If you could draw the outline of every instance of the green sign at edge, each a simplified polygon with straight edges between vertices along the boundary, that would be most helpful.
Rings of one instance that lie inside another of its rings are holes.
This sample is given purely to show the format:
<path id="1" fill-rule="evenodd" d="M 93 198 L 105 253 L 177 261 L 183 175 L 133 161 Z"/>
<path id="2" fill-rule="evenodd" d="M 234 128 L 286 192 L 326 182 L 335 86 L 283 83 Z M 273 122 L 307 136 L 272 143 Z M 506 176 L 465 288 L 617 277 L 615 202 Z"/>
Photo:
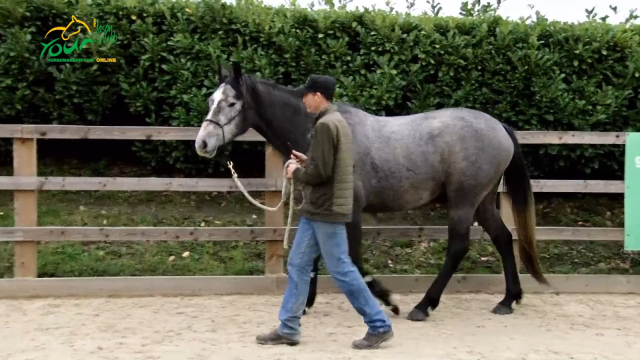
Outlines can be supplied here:
<path id="1" fill-rule="evenodd" d="M 640 133 L 636 132 L 634 133 L 627 133 L 625 148 L 625 165 L 624 184 L 625 188 L 624 197 L 624 249 L 627 251 L 640 251 Z"/>

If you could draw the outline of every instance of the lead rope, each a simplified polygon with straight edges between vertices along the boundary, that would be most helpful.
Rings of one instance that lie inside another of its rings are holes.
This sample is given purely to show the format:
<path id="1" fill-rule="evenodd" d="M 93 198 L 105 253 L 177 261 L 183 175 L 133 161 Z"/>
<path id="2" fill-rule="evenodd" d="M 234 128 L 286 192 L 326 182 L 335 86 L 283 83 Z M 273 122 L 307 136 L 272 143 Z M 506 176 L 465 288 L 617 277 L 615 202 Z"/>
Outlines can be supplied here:
<path id="1" fill-rule="evenodd" d="M 283 170 L 283 176 L 284 182 L 282 190 L 282 195 L 280 203 L 275 207 L 269 207 L 261 204 L 250 196 L 238 179 L 236 173 L 233 168 L 233 163 L 230 161 L 227 163 L 233 179 L 240 190 L 251 203 L 260 208 L 266 211 L 277 211 L 284 203 L 288 194 L 289 200 L 289 209 L 283 244 L 284 249 L 288 249 L 288 238 L 291 226 L 294 203 L 294 190 L 293 192 L 294 184 L 293 179 L 286 179 L 286 169 L 290 163 L 295 163 L 295 160 L 291 159 L 285 163 Z M 301 205 L 295 208 L 300 209 Z"/>

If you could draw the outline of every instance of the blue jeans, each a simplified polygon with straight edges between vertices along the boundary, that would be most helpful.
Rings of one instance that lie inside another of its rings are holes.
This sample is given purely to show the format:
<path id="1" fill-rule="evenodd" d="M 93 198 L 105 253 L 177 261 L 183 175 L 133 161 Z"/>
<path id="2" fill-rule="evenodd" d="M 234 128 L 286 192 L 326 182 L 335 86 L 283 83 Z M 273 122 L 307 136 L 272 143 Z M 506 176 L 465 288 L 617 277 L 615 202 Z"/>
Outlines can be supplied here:
<path id="1" fill-rule="evenodd" d="M 282 335 L 299 341 L 300 335 L 300 321 L 307 299 L 313 265 L 313 259 L 320 253 L 325 261 L 325 265 L 333 280 L 346 296 L 353 307 L 362 316 L 371 333 L 385 332 L 391 329 L 390 321 L 368 288 L 358 270 L 349 257 L 345 223 L 315 221 L 302 216 L 299 223 L 294 242 L 290 250 L 287 266 L 288 270 L 288 282 L 279 314 L 280 325 L 277 331 Z"/>

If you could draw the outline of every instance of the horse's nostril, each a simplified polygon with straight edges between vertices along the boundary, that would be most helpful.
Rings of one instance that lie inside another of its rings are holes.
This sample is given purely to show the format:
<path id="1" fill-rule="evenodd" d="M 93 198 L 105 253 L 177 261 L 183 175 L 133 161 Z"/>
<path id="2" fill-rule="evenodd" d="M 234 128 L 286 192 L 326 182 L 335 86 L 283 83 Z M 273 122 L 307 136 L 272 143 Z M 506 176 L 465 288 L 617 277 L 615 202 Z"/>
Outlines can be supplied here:
<path id="1" fill-rule="evenodd" d="M 207 140 L 202 140 L 201 147 L 202 150 L 206 150 L 208 146 L 207 142 L 205 141 Z"/>

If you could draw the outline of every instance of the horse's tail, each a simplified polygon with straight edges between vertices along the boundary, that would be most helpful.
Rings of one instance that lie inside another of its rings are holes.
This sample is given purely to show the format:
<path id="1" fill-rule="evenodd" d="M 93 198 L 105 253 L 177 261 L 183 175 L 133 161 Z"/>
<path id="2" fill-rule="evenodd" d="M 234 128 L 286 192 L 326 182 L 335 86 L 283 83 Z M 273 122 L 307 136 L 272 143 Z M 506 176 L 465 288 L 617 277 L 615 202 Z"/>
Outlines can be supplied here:
<path id="1" fill-rule="evenodd" d="M 514 153 L 511 161 L 504 173 L 504 182 L 511 205 L 518 237 L 518 247 L 521 260 L 530 274 L 537 282 L 548 286 L 549 284 L 543 274 L 539 264 L 535 239 L 535 224 L 536 220 L 534 202 L 528 170 L 523 158 L 518 140 L 513 130 L 508 125 L 502 124 L 514 144 Z"/>

